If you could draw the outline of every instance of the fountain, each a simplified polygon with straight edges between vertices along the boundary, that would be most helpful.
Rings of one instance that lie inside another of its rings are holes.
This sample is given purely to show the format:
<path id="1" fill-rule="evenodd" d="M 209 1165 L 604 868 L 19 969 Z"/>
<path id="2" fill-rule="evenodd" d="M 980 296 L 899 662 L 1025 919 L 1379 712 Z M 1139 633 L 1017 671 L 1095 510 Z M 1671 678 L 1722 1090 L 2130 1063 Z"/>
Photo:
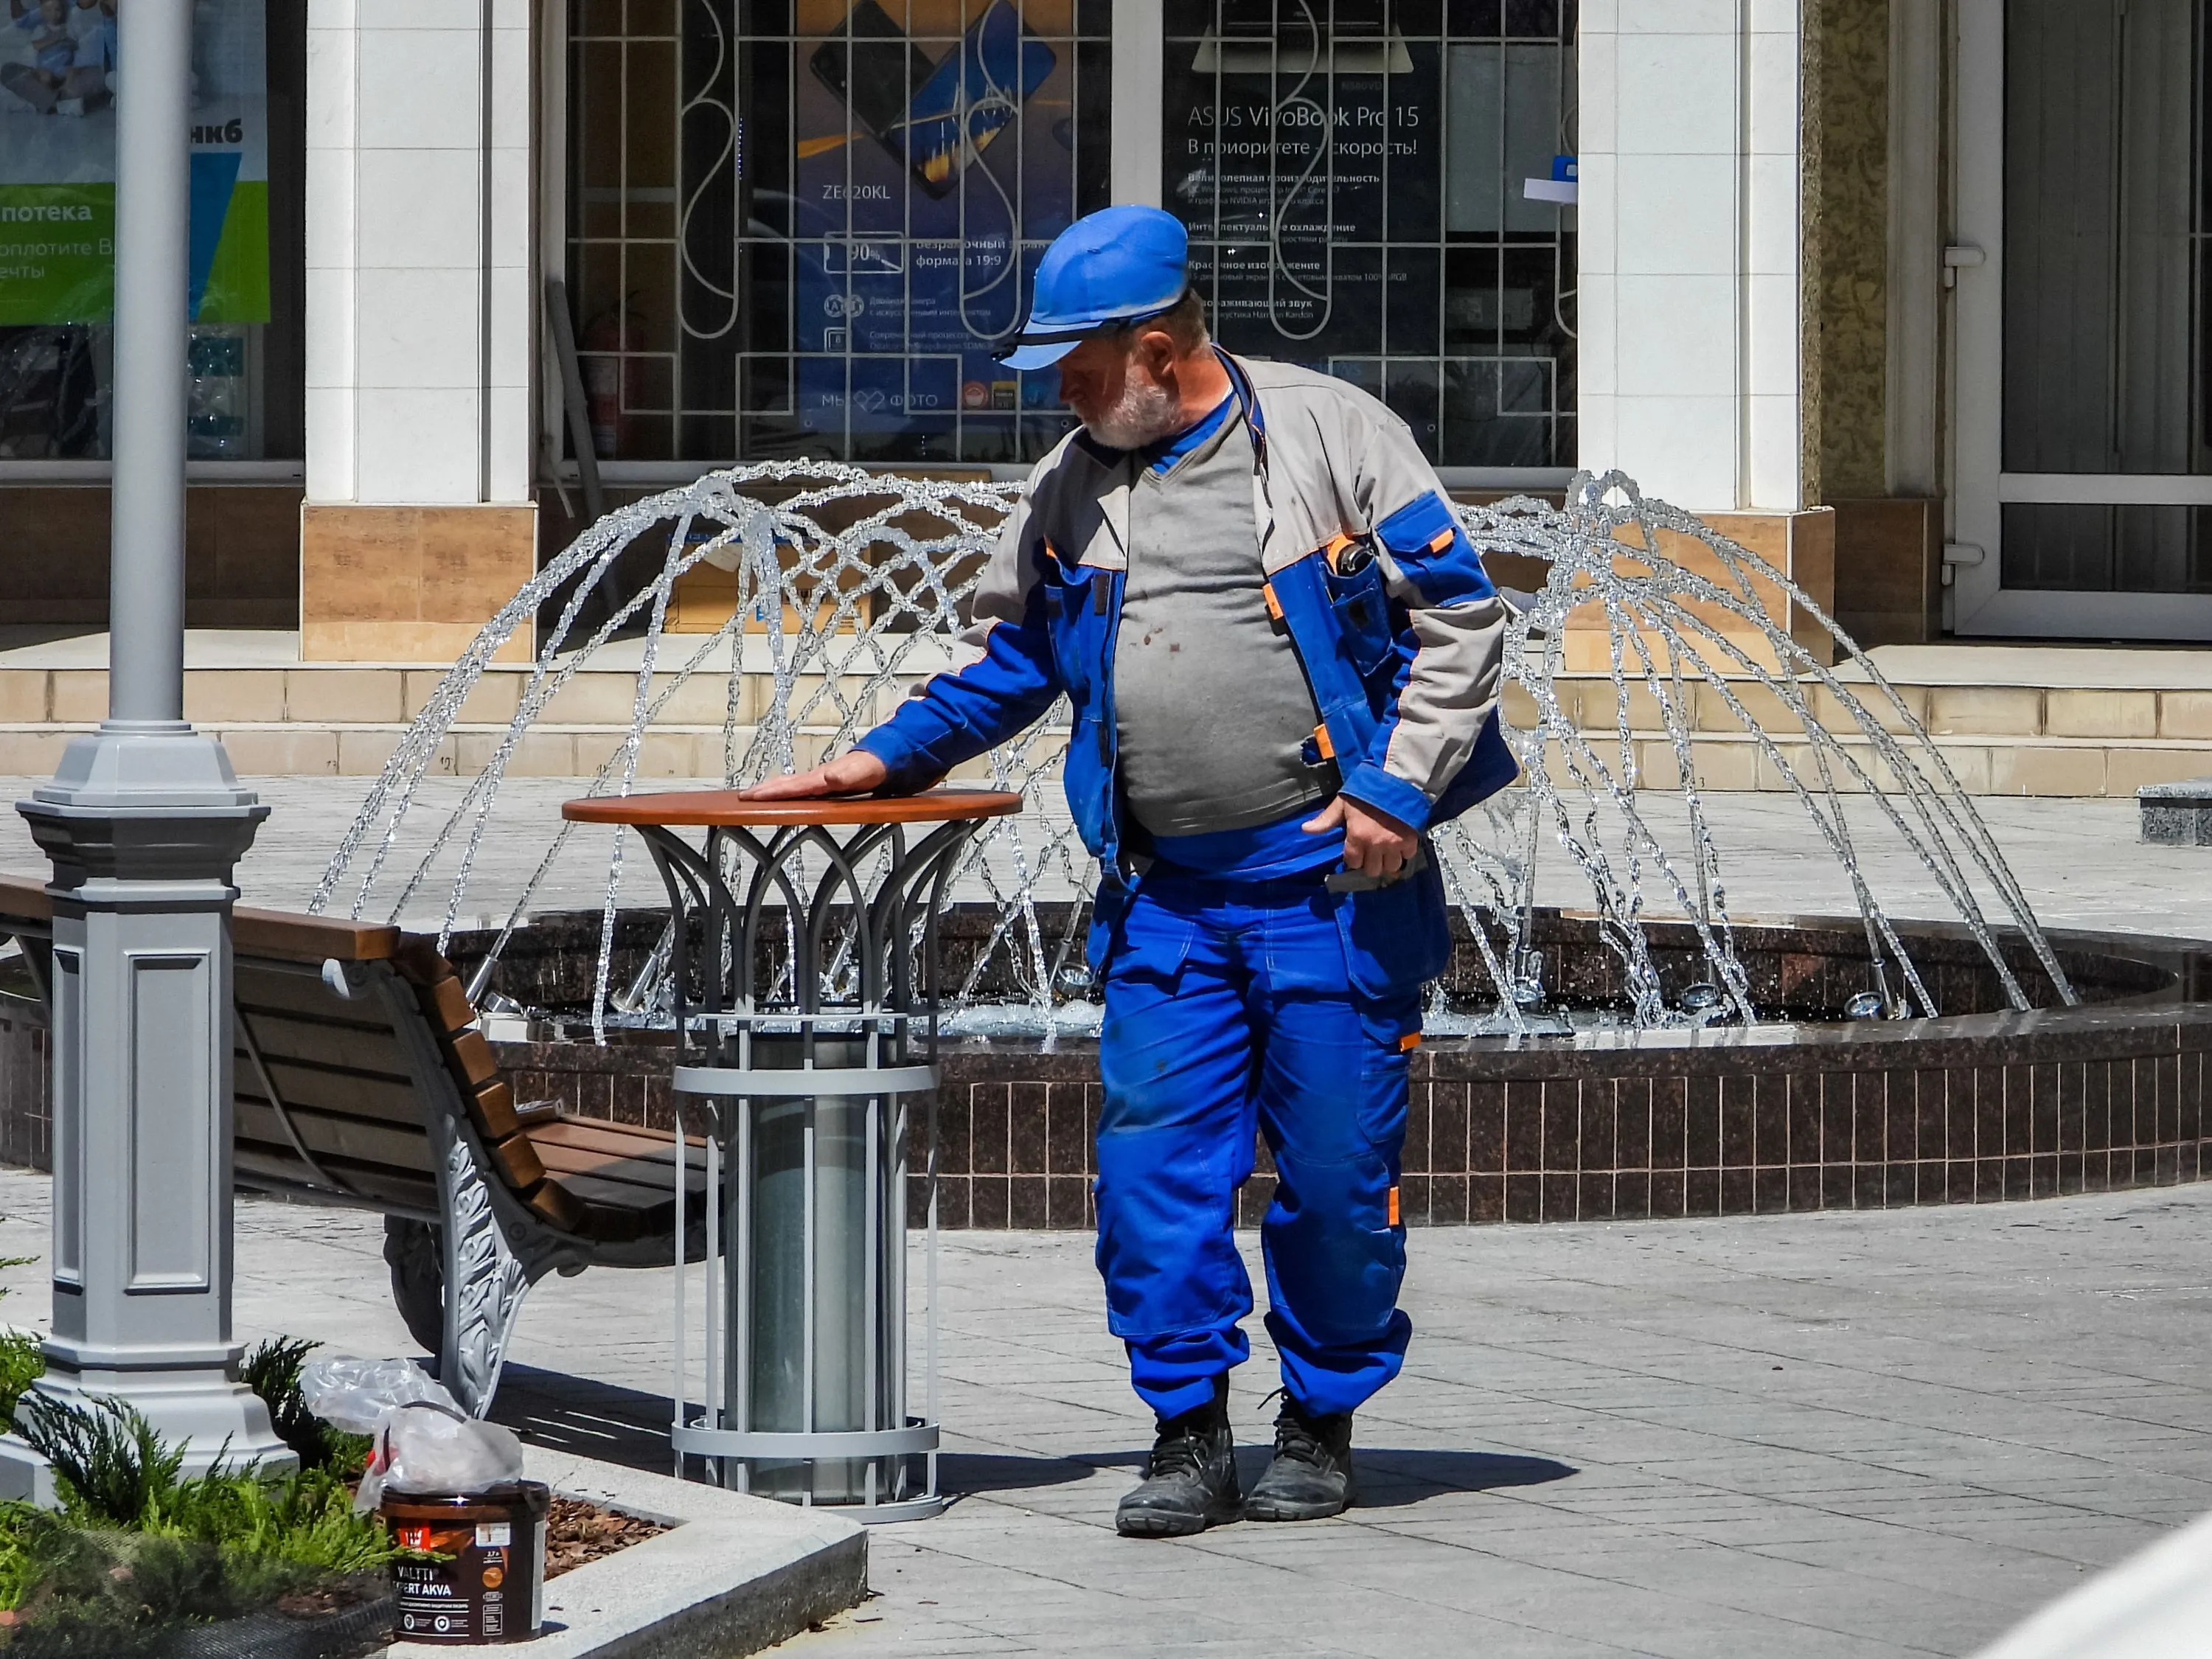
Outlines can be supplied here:
<path id="1" fill-rule="evenodd" d="M 1942 750 L 1877 668 L 1781 570 L 1616 475 L 1581 475 L 1559 506 L 1525 497 L 1457 511 L 1484 554 L 1541 561 L 1548 574 L 1510 620 L 1506 654 L 1523 782 L 1434 836 L 1461 938 L 1455 965 L 1432 992 L 1425 1050 L 1425 1124 L 1408 1150 L 1409 1211 L 1431 1220 L 1674 1212 L 2012 1195 L 2197 1174 L 2195 956 L 2045 931 Z M 851 742 L 910 685 L 957 662 L 961 611 L 1018 486 L 882 475 L 797 459 L 725 471 L 618 510 L 586 532 L 509 601 L 447 673 L 381 774 L 328 866 L 312 908 L 429 918 L 495 1021 L 512 1070 L 574 1104 L 581 1077 L 642 1077 L 632 1110 L 666 1111 L 652 1080 L 671 1018 L 666 912 L 624 903 L 625 836 L 611 836 L 605 899 L 595 914 L 549 912 L 538 897 L 574 828 L 549 821 L 535 875 L 499 899 L 495 926 L 463 927 L 498 791 L 526 733 L 578 672 L 617 655 L 635 672 L 631 720 L 590 793 L 631 793 L 645 733 L 695 677 L 725 674 L 721 781 L 739 786 Z M 969 1109 L 951 1111 L 951 1221 L 1077 1224 L 1084 1214 L 1083 1104 L 1097 1011 L 1080 963 L 1090 863 L 1056 799 L 1065 707 L 978 769 L 1031 807 L 976 838 L 955 875 L 945 957 L 951 1073 Z M 1735 915 L 1692 741 L 1724 708 L 1850 885 L 1853 915 L 1778 926 Z M 518 629 L 537 628 L 539 646 L 511 722 L 418 858 L 398 860 L 401 833 L 478 678 Z M 1868 824 L 1907 846 L 1953 915 L 1941 924 L 1899 921 L 1857 856 Z M 703 636 L 669 629 L 678 583 L 704 564 L 736 578 L 729 620 Z M 1571 708 L 1562 687 L 1574 623 L 1601 616 L 1608 677 Z M 1562 855 L 1585 905 L 1540 905 L 1538 870 Z M 1811 622 L 1809 642 L 1773 619 L 1776 595 Z M 1667 537 L 1704 549 L 1694 567 L 1665 552 Z M 761 981 L 791 994 L 788 957 Z"/>

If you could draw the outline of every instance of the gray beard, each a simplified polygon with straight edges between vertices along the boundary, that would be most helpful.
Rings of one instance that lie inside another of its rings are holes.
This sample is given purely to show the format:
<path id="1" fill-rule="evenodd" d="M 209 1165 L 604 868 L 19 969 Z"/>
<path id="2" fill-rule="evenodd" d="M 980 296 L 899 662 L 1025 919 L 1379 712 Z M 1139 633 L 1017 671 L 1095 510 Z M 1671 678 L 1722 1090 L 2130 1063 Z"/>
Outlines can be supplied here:
<path id="1" fill-rule="evenodd" d="M 1176 434 L 1184 424 L 1178 398 L 1165 386 L 1132 379 L 1125 380 L 1123 392 L 1114 406 L 1085 425 L 1087 434 L 1107 447 L 1127 451 L 1141 448 Z"/>

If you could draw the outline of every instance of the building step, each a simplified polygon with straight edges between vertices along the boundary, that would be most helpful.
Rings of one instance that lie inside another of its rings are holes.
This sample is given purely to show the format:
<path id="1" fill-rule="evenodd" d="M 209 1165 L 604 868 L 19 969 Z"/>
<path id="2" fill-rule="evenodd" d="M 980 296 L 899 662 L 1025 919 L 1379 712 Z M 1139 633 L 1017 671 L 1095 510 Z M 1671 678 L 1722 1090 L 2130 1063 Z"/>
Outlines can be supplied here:
<path id="1" fill-rule="evenodd" d="M 1951 647 L 1878 652 L 1904 708 L 1929 732 L 1963 784 L 1974 793 L 2124 796 L 2138 787 L 2212 775 L 2212 665 L 2204 653 Z M 446 674 L 439 666 L 323 665 L 261 659 L 207 666 L 205 653 L 185 673 L 185 714 L 224 736 L 240 772 L 252 775 L 377 774 Z M 1766 683 L 1746 677 L 1682 687 L 1692 772 L 1702 788 L 1785 789 L 1781 767 L 1746 725 L 1758 725 L 1793 766 L 1809 753 L 1802 723 Z M 70 735 L 92 729 L 106 711 L 105 668 L 41 652 L 0 652 L 0 774 L 49 773 Z M 590 776 L 621 747 L 635 703 L 641 647 L 627 641 L 564 683 L 521 740 L 509 769 L 515 775 Z M 640 778 L 694 779 L 720 776 L 732 690 L 723 672 L 699 672 L 679 687 L 665 672 L 653 680 L 653 699 L 669 694 L 641 750 Z M 842 726 L 866 726 L 888 714 L 909 684 L 945 666 L 943 652 L 927 641 L 902 666 L 912 672 L 872 691 L 858 678 L 801 677 L 796 684 L 803 757 L 820 752 Z M 438 751 L 437 771 L 472 774 L 495 754 L 531 680 L 527 666 L 500 665 L 486 671 Z M 1563 713 L 1608 756 L 1621 721 L 1623 693 L 1606 674 L 1564 673 L 1553 684 Z M 1645 684 L 1630 684 L 1625 712 L 1641 773 L 1648 782 L 1672 781 L 1678 767 L 1656 699 Z M 734 702 L 740 753 L 774 696 L 775 678 L 750 641 Z M 1837 696 L 1815 686 L 1807 699 L 1814 718 L 1865 751 L 1869 772 L 1884 775 Z M 1892 732 L 1909 723 L 1854 667 L 1838 671 Z M 1537 725 L 1534 702 L 1516 686 L 1506 696 L 1506 719 L 1523 730 Z M 696 649 L 670 641 L 660 661 Z"/>
<path id="2" fill-rule="evenodd" d="M 1971 735 L 1939 737 L 1936 748 L 1968 793 L 2051 797 L 2130 797 L 2142 786 L 2212 775 L 2212 740 L 2191 743 L 2035 736 Z M 399 723 L 205 722 L 204 727 L 222 738 L 235 769 L 244 775 L 374 775 L 380 772 L 408 729 Z M 1790 789 L 1785 765 L 1809 787 L 1818 787 L 1813 749 L 1802 738 L 1766 743 L 1741 732 L 1692 733 L 1687 739 L 1690 770 L 1698 788 L 1711 791 Z M 589 777 L 617 754 L 629 728 L 611 725 L 540 723 L 526 731 L 505 769 L 511 776 Z M 720 779 L 726 738 L 721 726 L 654 725 L 641 743 L 635 775 L 642 781 Z M 41 775 L 52 773 L 70 736 L 94 729 L 91 722 L 0 724 L 0 775 Z M 471 723 L 455 726 L 441 742 L 431 770 L 438 775 L 471 775 L 487 766 L 508 733 L 505 726 Z M 1680 775 L 1674 741 L 1664 732 L 1646 730 L 1630 733 L 1638 776 L 1646 787 L 1674 787 Z M 1846 739 L 1843 747 L 1880 788 L 1893 787 L 1893 774 L 1870 742 Z M 811 763 L 830 750 L 836 728 L 802 729 L 795 746 L 801 764 Z M 1618 737 L 1610 728 L 1586 734 L 1601 761 L 1618 774 Z M 1567 777 L 1565 759 L 1554 744 L 1548 762 L 1552 776 Z M 1835 768 L 1838 787 L 1854 791 L 1862 787 L 1840 763 Z M 989 763 L 979 762 L 955 775 L 964 779 L 989 777 Z M 757 729 L 740 726 L 735 738 L 742 757 Z"/>
<path id="3" fill-rule="evenodd" d="M 1893 682 L 1899 701 L 1931 735 L 1940 738 L 2034 738 L 2175 743 L 2212 742 L 2212 687 L 2108 688 Z M 201 725 L 403 725 L 428 703 L 444 674 L 434 668 L 299 665 L 286 667 L 187 670 L 185 678 L 185 717 Z M 107 687 L 105 670 L 0 667 L 0 726 L 95 724 L 106 712 Z M 1731 678 L 1722 686 L 1689 682 L 1681 690 L 1691 732 L 1723 735 L 1742 732 L 1747 720 L 1774 733 L 1802 730 L 1778 692 L 1754 678 Z M 799 676 L 795 698 L 804 725 L 836 726 L 848 710 L 862 720 L 879 719 L 914 684 L 942 665 L 933 659 L 872 692 L 859 677 Z M 628 726 L 638 690 L 632 668 L 580 669 L 551 696 L 538 724 Z M 1561 674 L 1553 684 L 1564 713 L 1584 731 L 1615 730 L 1624 695 L 1607 676 Z M 731 701 L 724 675 L 701 672 L 676 689 L 661 708 L 658 724 L 720 726 Z M 499 726 L 513 719 L 530 679 L 526 668 L 488 669 L 461 709 L 464 722 Z M 773 701 L 774 677 L 764 671 L 740 675 L 735 708 L 740 724 L 756 721 Z M 1644 684 L 1631 682 L 1625 695 L 1632 731 L 1663 732 L 1658 701 Z M 1829 730 L 1849 732 L 1854 723 L 1833 691 L 1812 686 L 1807 697 L 1812 715 Z M 1863 682 L 1853 689 L 1888 731 L 1908 729 L 1896 705 Z M 1517 685 L 1508 689 L 1506 718 L 1522 727 L 1536 724 L 1534 702 Z M 663 672 L 653 683 L 655 700 L 675 686 L 673 676 Z"/>

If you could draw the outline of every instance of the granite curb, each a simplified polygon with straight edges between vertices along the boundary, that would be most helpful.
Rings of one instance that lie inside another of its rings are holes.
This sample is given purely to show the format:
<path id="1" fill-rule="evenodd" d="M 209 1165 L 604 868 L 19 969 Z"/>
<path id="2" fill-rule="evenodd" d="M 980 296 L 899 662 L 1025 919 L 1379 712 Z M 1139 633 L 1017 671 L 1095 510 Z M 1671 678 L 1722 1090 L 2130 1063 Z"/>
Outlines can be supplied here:
<path id="1" fill-rule="evenodd" d="M 563 1494 L 669 1526 L 672 1530 L 560 1577 L 546 1585 L 546 1632 L 525 1650 L 535 1659 L 715 1659 L 757 1652 L 862 1601 L 867 1591 L 867 1540 L 864 1527 L 829 1512 L 754 1498 L 576 1455 L 531 1447 L 526 1473 Z M 385 1650 L 387 1659 L 444 1659 L 457 1650 L 451 1646 L 398 1641 Z"/>
<path id="2" fill-rule="evenodd" d="M 2190 847 L 2212 846 L 2212 777 L 2198 777 L 2189 780 L 2140 787 L 2136 793 L 2139 812 L 2140 840 L 2146 844 Z"/>

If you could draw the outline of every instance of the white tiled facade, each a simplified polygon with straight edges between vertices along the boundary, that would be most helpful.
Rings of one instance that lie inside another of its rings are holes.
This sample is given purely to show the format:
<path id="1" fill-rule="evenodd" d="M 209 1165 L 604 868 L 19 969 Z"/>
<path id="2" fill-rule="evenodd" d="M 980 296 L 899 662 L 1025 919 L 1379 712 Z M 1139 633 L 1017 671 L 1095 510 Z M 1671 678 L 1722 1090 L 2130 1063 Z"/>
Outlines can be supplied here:
<path id="1" fill-rule="evenodd" d="M 307 473 L 308 501 L 319 504 L 459 505 L 528 501 L 532 486 L 530 0 L 309 0 L 308 58 Z M 492 89 L 490 120 L 483 118 L 486 78 Z M 489 76 L 483 57 L 489 15 Z"/>
<path id="2" fill-rule="evenodd" d="M 1581 69 L 1579 430 L 1583 465 L 1626 471 L 1650 493 L 1695 509 L 1795 509 L 1802 505 L 1800 433 L 1799 29 L 1795 0 L 1586 0 L 1582 11 Z"/>
<path id="3" fill-rule="evenodd" d="M 531 263 L 532 164 L 530 0 L 309 0 L 307 489 L 313 503 L 459 505 L 529 500 L 538 449 L 531 397 L 534 306 Z M 1630 472 L 1651 493 L 1698 511 L 1800 507 L 1799 12 L 1793 0 L 1584 0 L 1580 40 L 1580 463 Z M 480 19 L 492 17 L 492 120 L 483 119 Z"/>

